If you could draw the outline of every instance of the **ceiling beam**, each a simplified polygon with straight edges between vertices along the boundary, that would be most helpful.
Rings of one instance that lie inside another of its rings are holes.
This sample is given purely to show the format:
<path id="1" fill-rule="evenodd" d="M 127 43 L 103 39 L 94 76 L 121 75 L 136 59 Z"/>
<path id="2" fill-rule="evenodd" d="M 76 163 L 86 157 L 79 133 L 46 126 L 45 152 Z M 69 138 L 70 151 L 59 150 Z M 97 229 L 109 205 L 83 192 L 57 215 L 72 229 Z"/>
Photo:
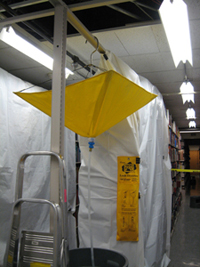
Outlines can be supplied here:
<path id="1" fill-rule="evenodd" d="M 50 9 L 41 11 L 34 12 L 25 14 L 12 17 L 1 20 L 0 21 L 0 29 L 1 27 L 10 26 L 12 24 L 26 21 L 40 18 L 44 17 L 53 16 L 55 12 L 54 8 Z"/>
<path id="2" fill-rule="evenodd" d="M 87 39 L 90 44 L 96 48 L 97 48 L 98 45 L 98 49 L 99 53 L 105 54 L 106 51 L 100 43 L 99 42 L 99 46 L 97 40 L 82 23 L 64 3 L 62 4 L 66 6 L 67 14 L 67 18 L 71 25 L 82 35 Z M 54 9 L 49 9 L 51 10 L 47 10 L 36 12 L 26 14 L 12 17 L 13 18 L 8 18 L 0 21 L 0 29 L 3 27 L 8 26 L 14 23 L 28 21 L 26 20 L 30 20 L 41 17 L 54 15 Z"/>
<path id="3" fill-rule="evenodd" d="M 119 3 L 130 2 L 127 0 L 93 0 L 95 1 L 80 2 L 82 3 L 68 5 L 68 6 L 72 12 L 77 11 L 94 8 L 104 6 L 115 4 L 121 4 Z M 10 8 L 15 9 L 21 8 L 38 4 L 40 4 L 45 2 L 49 2 L 49 0 L 27 0 L 29 1 L 24 1 L 16 3 L 9 5 Z M 5 10 L 5 9 L 1 7 L 0 10 L 0 12 L 4 12 Z"/>
<path id="4" fill-rule="evenodd" d="M 99 7 L 112 5 L 117 4 L 128 2 L 130 2 L 131 1 L 123 0 L 96 0 L 92 1 L 89 1 L 76 4 L 68 5 L 68 7 L 71 11 L 75 12 L 73 11 L 79 11 L 81 10 L 95 8 Z"/>
<path id="5" fill-rule="evenodd" d="M 158 10 L 154 8 L 153 8 L 150 6 L 146 4 L 144 4 L 138 1 L 134 0 L 131 1 L 135 3 L 136 3 L 136 4 L 146 8 L 153 11 L 158 12 Z"/>
<path id="6" fill-rule="evenodd" d="M 34 5 L 36 4 L 40 4 L 46 2 L 48 2 L 48 0 L 26 0 L 28 1 L 24 1 L 12 4 L 9 5 L 10 8 L 15 9 L 21 8 Z M 0 7 L 0 12 L 4 12 L 6 10 L 2 7 Z"/>
<path id="7" fill-rule="evenodd" d="M 149 13 L 148 13 L 142 8 L 134 1 L 133 0 L 133 4 L 139 9 L 147 16 L 152 20 L 154 20 L 152 17 L 152 15 L 151 17 Z"/>
<path id="8" fill-rule="evenodd" d="M 125 15 L 138 20 L 142 20 L 142 18 L 124 9 L 115 5 L 109 5 L 108 7 L 117 11 Z"/>

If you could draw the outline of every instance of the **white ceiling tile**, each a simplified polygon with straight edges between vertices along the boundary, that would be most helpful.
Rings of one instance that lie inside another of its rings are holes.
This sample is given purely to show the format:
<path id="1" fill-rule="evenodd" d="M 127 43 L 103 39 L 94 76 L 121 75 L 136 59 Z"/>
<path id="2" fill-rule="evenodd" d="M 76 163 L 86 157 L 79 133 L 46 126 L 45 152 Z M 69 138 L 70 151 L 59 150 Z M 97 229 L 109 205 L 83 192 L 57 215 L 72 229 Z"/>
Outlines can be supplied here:
<path id="1" fill-rule="evenodd" d="M 189 19 L 200 19 L 200 1 L 198 0 L 184 0 L 187 5 L 188 9 L 188 13 Z"/>
<path id="2" fill-rule="evenodd" d="M 200 68 L 200 49 L 194 49 L 193 52 L 193 68 Z"/>
<path id="3" fill-rule="evenodd" d="M 168 70 L 175 68 L 173 62 L 170 52 L 165 52 L 167 53 L 146 54 L 142 55 L 138 55 L 125 57 L 121 57 L 122 60 L 124 61 L 133 69 L 138 73 L 153 72 Z"/>
<path id="4" fill-rule="evenodd" d="M 106 31 L 108 32 L 103 32 L 94 34 L 98 39 L 99 41 L 106 50 L 112 51 L 112 53 L 117 54 L 119 56 L 123 56 L 128 55 L 128 53 L 123 45 L 123 44 L 119 38 L 118 37 L 115 31 Z"/>
<path id="5" fill-rule="evenodd" d="M 180 82 L 184 79 L 183 72 L 182 70 L 172 70 L 170 71 L 166 71 L 143 73 L 141 73 L 139 74 L 147 78 L 151 83 L 155 85 L 160 83 L 171 82 Z"/>
<path id="6" fill-rule="evenodd" d="M 196 69 L 192 69 L 192 74 L 188 75 L 188 79 L 189 78 L 195 81 L 199 81 L 200 79 L 200 68 L 194 68 Z"/>
<path id="7" fill-rule="evenodd" d="M 154 35 L 150 26 L 147 26 L 143 27 L 139 27 L 126 29 L 120 30 L 115 32 L 118 37 L 127 51 L 129 55 L 145 54 L 150 53 L 155 53 L 159 52 Z"/>
<path id="8" fill-rule="evenodd" d="M 190 21 L 190 27 L 191 41 L 192 49 L 194 49 L 199 48 L 200 40 L 200 19 L 198 20 L 194 20 Z M 200 13 L 200 10 L 199 11 Z"/>
<path id="9" fill-rule="evenodd" d="M 88 63 L 90 62 L 90 56 L 91 54 L 95 49 L 90 43 L 86 42 L 84 37 L 80 36 L 74 36 L 76 37 L 71 37 L 67 38 L 67 49 L 71 52 L 77 55 L 84 61 Z M 111 52 L 120 56 L 128 55 L 127 51 L 126 50 L 121 42 L 113 30 L 112 32 L 109 31 L 107 32 L 94 33 L 93 36 L 97 37 L 100 43 L 105 49 L 106 50 L 113 51 Z M 100 54 L 97 52 L 93 54 L 92 58 L 95 60 L 100 59 Z"/>
<path id="10" fill-rule="evenodd" d="M 0 49 L 8 48 L 8 45 L 2 41 L 0 39 Z"/>
<path id="11" fill-rule="evenodd" d="M 197 91 L 199 91 L 200 92 L 200 79 L 196 80 L 191 81 L 192 85 L 194 86 L 194 90 Z M 198 94 L 197 95 L 200 99 L 200 93 Z"/>
<path id="12" fill-rule="evenodd" d="M 151 26 L 152 30 L 153 33 L 159 50 L 161 52 L 169 52 L 170 50 L 166 35 L 162 24 L 159 24 Z"/>
<path id="13" fill-rule="evenodd" d="M 180 89 L 179 89 L 182 83 L 181 81 L 177 82 L 173 82 L 167 81 L 169 82 L 162 82 L 160 83 L 156 82 L 156 87 L 163 93 L 161 94 L 179 93 Z"/>
<path id="14" fill-rule="evenodd" d="M 179 109 L 183 111 L 186 109 L 184 108 L 181 95 L 173 95 L 171 96 L 166 96 L 162 97 L 164 98 L 164 103 L 165 101 L 166 105 L 170 106 L 174 106 L 175 109 L 178 105 L 179 107 Z"/>

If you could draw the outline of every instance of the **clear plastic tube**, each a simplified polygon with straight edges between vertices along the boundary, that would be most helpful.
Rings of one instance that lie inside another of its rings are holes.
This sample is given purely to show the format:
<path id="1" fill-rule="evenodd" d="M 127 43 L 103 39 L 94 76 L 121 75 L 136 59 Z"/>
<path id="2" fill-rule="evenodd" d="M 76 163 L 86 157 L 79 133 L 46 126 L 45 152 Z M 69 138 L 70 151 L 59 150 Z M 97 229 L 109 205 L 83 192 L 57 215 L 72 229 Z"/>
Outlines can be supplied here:
<path id="1" fill-rule="evenodd" d="M 88 169 L 88 218 L 90 233 L 90 243 L 91 255 L 91 259 L 92 267 L 95 267 L 94 254 L 93 241 L 92 232 L 91 215 L 91 194 L 90 177 L 90 171 L 91 161 L 91 157 L 92 151 L 89 151 Z"/>

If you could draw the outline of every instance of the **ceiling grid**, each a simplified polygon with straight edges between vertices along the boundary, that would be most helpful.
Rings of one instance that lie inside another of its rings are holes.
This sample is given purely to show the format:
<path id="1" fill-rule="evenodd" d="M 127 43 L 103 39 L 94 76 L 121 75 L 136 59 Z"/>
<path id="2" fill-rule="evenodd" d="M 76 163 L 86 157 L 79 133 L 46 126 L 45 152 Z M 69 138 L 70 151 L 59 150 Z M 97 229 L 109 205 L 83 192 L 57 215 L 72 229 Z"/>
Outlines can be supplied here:
<path id="1" fill-rule="evenodd" d="M 184 79 L 184 68 L 181 62 L 177 68 L 175 68 L 164 31 L 160 21 L 158 12 L 159 6 L 158 2 L 146 0 L 132 1 L 104 1 L 96 0 L 92 1 L 66 0 L 64 2 L 75 15 L 94 36 L 96 36 L 105 50 L 109 50 L 119 57 L 139 74 L 147 78 L 150 82 L 156 86 L 163 96 L 166 106 L 170 111 L 179 128 L 185 129 L 189 127 L 185 112 L 188 105 L 182 103 L 181 95 L 179 95 L 179 88 Z M 50 75 L 49 71 L 28 59 L 0 41 L 0 66 L 14 75 L 35 84 L 41 84 L 49 79 L 49 82 L 43 84 L 44 88 L 51 89 Z M 86 43 L 86 39 L 78 33 L 70 23 L 68 23 L 67 38 L 67 48 L 68 52 L 67 63 L 67 67 L 74 71 L 75 75 L 70 75 L 67 81 L 68 84 L 82 80 L 87 77 L 89 70 L 83 67 L 88 65 L 90 60 L 90 54 L 95 50 L 90 43 Z M 193 67 L 188 62 L 186 65 L 187 75 L 189 79 L 194 86 L 194 91 L 200 91 L 200 4 L 200 0 L 184 0 L 188 5 L 193 53 Z M 49 1 L 39 1 L 27 0 L 29 1 L 0 0 L 0 17 L 10 19 L 10 15 L 1 8 L 2 5 L 8 4 L 17 15 L 25 16 L 32 12 L 44 12 L 53 8 Z M 41 36 L 36 35 L 32 29 L 29 29 L 25 37 L 31 36 L 30 40 L 46 51 L 51 50 L 50 40 L 53 41 L 51 37 L 53 16 L 36 19 L 34 25 L 40 25 L 39 29 L 45 36 L 47 31 L 51 36 L 46 36 L 46 40 Z M 200 127 L 200 93 L 195 94 L 195 105 L 197 126 Z M 100 53 L 95 53 L 93 57 L 93 63 L 97 65 L 100 57 Z M 28 29 L 19 23 L 18 23 L 17 29 L 22 28 L 21 34 Z M 78 64 L 77 71 L 74 68 L 77 59 L 79 59 L 82 65 Z M 173 93 L 173 96 L 166 96 L 167 93 Z M 115 9 L 108 7 L 110 5 L 115 5 Z M 126 15 L 121 12 L 124 10 L 128 11 Z M 136 16 L 128 16 L 128 12 Z M 176 100 L 177 104 L 173 104 Z"/>

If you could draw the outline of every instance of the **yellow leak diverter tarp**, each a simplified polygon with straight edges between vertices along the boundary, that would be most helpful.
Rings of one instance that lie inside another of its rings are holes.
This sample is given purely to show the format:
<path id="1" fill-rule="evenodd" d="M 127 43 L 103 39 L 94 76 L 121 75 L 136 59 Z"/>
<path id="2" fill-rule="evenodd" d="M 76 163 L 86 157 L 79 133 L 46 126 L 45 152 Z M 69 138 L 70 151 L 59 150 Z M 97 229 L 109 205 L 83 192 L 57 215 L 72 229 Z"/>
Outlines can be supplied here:
<path id="1" fill-rule="evenodd" d="M 95 137 L 104 132 L 154 99 L 157 95 L 148 92 L 144 89 L 118 73 L 114 71 L 108 71 L 88 79 L 71 85 L 66 86 L 65 93 L 65 126 L 80 135 L 86 137 Z M 14 93 L 31 104 L 46 114 L 51 116 L 51 102 L 52 94 L 50 90 L 45 92 L 33 93 Z"/>

